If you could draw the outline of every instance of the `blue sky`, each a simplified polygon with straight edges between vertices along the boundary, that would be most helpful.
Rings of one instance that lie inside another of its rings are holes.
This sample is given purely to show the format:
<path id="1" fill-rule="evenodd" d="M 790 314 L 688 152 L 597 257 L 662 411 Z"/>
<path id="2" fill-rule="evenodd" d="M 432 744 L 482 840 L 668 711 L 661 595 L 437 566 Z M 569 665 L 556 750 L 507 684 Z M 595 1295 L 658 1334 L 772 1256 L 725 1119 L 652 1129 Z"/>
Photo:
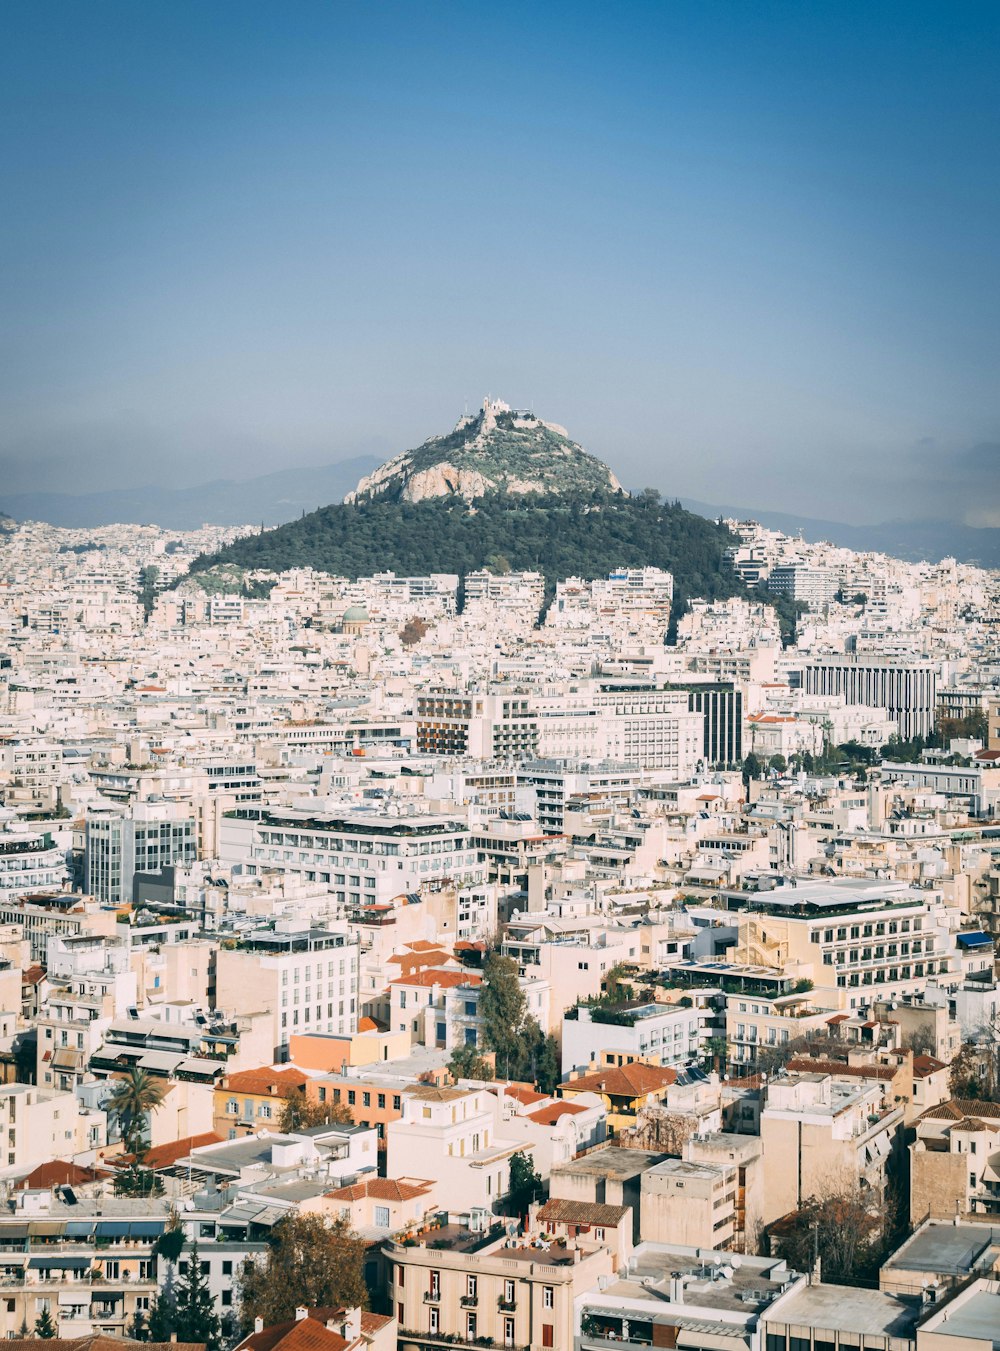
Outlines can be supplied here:
<path id="1" fill-rule="evenodd" d="M 5 7 L 0 69 L 0 476 L 8 491 L 183 483 L 396 451 L 449 427 L 465 405 L 492 393 L 563 424 L 632 486 L 654 485 L 674 494 L 856 521 L 935 515 L 1000 524 L 1000 134 L 995 65 L 1000 18 L 997 4 L 773 3 L 318 4 L 212 0 L 86 4 L 20 0 Z"/>

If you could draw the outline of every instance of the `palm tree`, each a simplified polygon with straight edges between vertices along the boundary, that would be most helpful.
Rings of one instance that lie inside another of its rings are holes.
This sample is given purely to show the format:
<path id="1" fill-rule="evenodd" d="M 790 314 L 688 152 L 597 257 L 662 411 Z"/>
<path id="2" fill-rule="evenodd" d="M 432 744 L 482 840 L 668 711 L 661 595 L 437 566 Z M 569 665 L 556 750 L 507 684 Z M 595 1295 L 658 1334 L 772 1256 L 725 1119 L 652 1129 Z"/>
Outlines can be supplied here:
<path id="1" fill-rule="evenodd" d="M 117 1117 L 121 1125 L 122 1137 L 128 1151 L 137 1157 L 143 1151 L 142 1138 L 147 1117 L 160 1106 L 164 1090 L 161 1084 L 154 1080 L 146 1071 L 133 1066 L 126 1074 L 116 1081 L 106 1105 L 108 1112 Z"/>

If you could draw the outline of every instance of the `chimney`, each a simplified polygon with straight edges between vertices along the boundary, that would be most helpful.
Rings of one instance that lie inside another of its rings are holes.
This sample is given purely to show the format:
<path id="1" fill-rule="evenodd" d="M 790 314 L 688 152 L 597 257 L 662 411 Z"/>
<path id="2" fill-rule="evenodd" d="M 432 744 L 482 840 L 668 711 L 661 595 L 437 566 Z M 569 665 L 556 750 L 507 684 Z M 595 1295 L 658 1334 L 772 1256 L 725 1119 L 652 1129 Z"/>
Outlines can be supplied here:
<path id="1" fill-rule="evenodd" d="M 297 1306 L 295 1312 L 295 1321 L 302 1321 L 308 1317 L 308 1309 L 303 1306 Z"/>
<path id="2" fill-rule="evenodd" d="M 254 1330 L 255 1334 L 264 1331 L 264 1321 L 262 1317 L 259 1316 L 254 1319 Z"/>
<path id="3" fill-rule="evenodd" d="M 361 1308 L 355 1307 L 345 1311 L 340 1333 L 349 1343 L 357 1340 L 361 1334 Z"/>

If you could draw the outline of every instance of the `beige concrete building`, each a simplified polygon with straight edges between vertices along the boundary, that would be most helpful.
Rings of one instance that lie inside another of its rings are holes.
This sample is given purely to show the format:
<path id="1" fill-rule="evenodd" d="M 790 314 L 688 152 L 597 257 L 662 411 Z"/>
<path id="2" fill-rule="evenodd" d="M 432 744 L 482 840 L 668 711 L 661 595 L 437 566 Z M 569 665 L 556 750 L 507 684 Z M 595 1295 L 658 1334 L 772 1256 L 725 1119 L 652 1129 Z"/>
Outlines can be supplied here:
<path id="1" fill-rule="evenodd" d="M 760 1131 L 767 1182 L 762 1220 L 765 1225 L 797 1209 L 809 1198 L 861 1188 L 875 1208 L 883 1204 L 888 1180 L 887 1167 L 897 1145 L 898 1132 L 903 1120 L 902 1108 L 884 1105 L 880 1085 L 842 1084 L 825 1074 L 799 1074 L 769 1083 L 766 1102 L 761 1114 Z"/>
<path id="2" fill-rule="evenodd" d="M 916 1326 L 920 1312 L 920 1303 L 886 1292 L 813 1281 L 791 1290 L 769 1306 L 761 1321 L 761 1344 L 768 1351 L 845 1351 L 862 1346 L 868 1351 L 915 1351 Z"/>
<path id="3" fill-rule="evenodd" d="M 553 1168 L 550 1178 L 550 1198 L 629 1207 L 632 1211 L 634 1240 L 638 1242 L 641 1201 L 641 1179 L 644 1172 L 664 1159 L 664 1153 L 643 1150 L 611 1147 L 592 1150 L 582 1157 Z"/>
<path id="4" fill-rule="evenodd" d="M 981 1277 L 955 1295 L 943 1309 L 934 1311 L 918 1328 L 916 1341 L 917 1351 L 996 1351 L 1000 1346 L 1000 1281 L 994 1277 Z"/>
<path id="5" fill-rule="evenodd" d="M 905 882 L 836 878 L 781 887 L 753 896 L 753 911 L 739 914 L 738 943 L 729 956 L 734 963 L 775 969 L 795 978 L 813 981 L 815 1001 L 850 1010 L 869 1006 L 877 999 L 899 999 L 923 991 L 928 977 L 948 974 L 952 947 L 947 918 L 934 892 L 914 890 Z M 734 903 L 745 906 L 746 896 L 733 893 Z"/>
<path id="6" fill-rule="evenodd" d="M 250 932 L 236 946 L 220 946 L 216 960 L 215 1007 L 229 1014 L 269 1013 L 275 1056 L 283 1056 L 295 1032 L 352 1034 L 358 1026 L 358 942 L 348 933 L 313 929 L 297 920 L 278 920 L 271 926 Z"/>
<path id="7" fill-rule="evenodd" d="M 916 1123 L 916 1138 L 910 1146 L 910 1219 L 917 1222 L 926 1216 L 954 1219 L 961 1216 L 1000 1216 L 1000 1104 L 968 1099 L 952 1099 L 928 1110 Z"/>
<path id="8" fill-rule="evenodd" d="M 805 1278 L 790 1270 L 782 1259 L 748 1256 L 735 1259 L 731 1253 L 700 1248 L 641 1243 L 615 1279 L 590 1290 L 577 1301 L 577 1348 L 581 1351 L 607 1351 L 613 1345 L 684 1349 L 688 1351 L 758 1351 L 764 1345 L 759 1333 L 759 1321 L 767 1307 L 787 1291 L 802 1287 Z"/>
<path id="9" fill-rule="evenodd" d="M 487 1338 L 494 1346 L 513 1348 L 557 1348 L 561 1351 L 572 1346 L 574 1299 L 614 1273 L 614 1257 L 609 1249 L 595 1245 L 586 1250 L 577 1240 L 536 1246 L 519 1243 L 508 1245 L 501 1234 L 494 1237 L 450 1226 L 437 1232 L 436 1242 L 449 1244 L 445 1247 L 408 1246 L 392 1243 L 382 1248 L 391 1272 L 392 1309 L 398 1322 L 400 1351 L 418 1351 L 450 1339 L 466 1346 Z"/>
<path id="10" fill-rule="evenodd" d="M 736 1167 L 666 1159 L 641 1175 L 640 1232 L 642 1241 L 689 1247 L 731 1248 L 736 1234 L 736 1199 L 738 1180 Z"/>
<path id="11" fill-rule="evenodd" d="M 722 1168 L 736 1168 L 736 1177 L 734 1234 L 730 1247 L 737 1251 L 754 1253 L 757 1249 L 763 1211 L 766 1179 L 761 1139 L 756 1135 L 742 1135 L 724 1131 L 698 1133 L 686 1142 L 684 1158 L 693 1163 L 709 1164 Z"/>

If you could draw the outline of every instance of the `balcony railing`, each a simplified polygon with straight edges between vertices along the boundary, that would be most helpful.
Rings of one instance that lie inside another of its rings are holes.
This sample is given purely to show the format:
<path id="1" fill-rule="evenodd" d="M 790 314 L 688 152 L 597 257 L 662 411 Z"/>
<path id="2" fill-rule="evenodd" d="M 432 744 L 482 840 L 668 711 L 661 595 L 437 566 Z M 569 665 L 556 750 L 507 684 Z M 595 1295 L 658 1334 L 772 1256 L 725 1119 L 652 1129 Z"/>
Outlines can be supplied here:
<path id="1" fill-rule="evenodd" d="M 512 1312 L 516 1311 L 517 1305 L 516 1299 L 508 1299 L 502 1296 L 498 1298 L 497 1305 L 499 1311 L 506 1312 Z"/>

